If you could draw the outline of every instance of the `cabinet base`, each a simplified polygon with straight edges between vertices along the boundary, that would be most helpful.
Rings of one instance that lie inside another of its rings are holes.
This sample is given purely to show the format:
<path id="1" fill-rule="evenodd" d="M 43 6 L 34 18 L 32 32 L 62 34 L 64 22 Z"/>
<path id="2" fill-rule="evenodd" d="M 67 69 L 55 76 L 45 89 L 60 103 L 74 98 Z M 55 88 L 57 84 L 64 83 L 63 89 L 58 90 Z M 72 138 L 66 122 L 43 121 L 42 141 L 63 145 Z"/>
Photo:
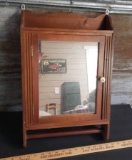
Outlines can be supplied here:
<path id="1" fill-rule="evenodd" d="M 105 140 L 109 139 L 109 131 L 110 131 L 108 123 L 107 125 L 105 124 L 106 125 L 94 126 L 87 126 L 81 127 L 65 128 L 50 129 L 38 130 L 25 130 L 23 133 L 23 147 L 27 147 L 27 140 L 29 139 L 38 138 L 55 137 L 75 135 L 92 134 L 98 133 L 102 133 L 103 137 Z"/>

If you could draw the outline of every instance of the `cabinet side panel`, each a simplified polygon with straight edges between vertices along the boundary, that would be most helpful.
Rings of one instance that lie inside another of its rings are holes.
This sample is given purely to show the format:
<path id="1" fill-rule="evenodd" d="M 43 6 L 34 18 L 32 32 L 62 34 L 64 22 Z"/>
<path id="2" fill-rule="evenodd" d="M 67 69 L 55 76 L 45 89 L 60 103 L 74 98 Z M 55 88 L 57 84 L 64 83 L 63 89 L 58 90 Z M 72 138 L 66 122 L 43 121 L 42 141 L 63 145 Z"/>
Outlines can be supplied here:
<path id="1" fill-rule="evenodd" d="M 112 52 L 112 36 L 106 36 L 105 45 L 105 50 L 104 65 L 104 76 L 106 80 L 104 84 L 103 85 L 103 99 L 102 103 L 103 101 L 102 106 L 102 118 L 103 120 L 108 119 L 109 121 L 110 115 L 109 117 L 110 111 L 110 90 L 111 74 L 111 68 Z"/>
<path id="2" fill-rule="evenodd" d="M 32 124 L 32 117 L 33 107 L 32 90 L 32 65 L 31 61 L 32 59 L 31 54 L 32 50 L 31 48 L 32 44 L 31 42 L 32 34 L 27 32 L 22 31 L 24 32 L 22 32 L 21 40 L 22 56 L 21 54 L 22 58 L 22 95 L 23 111 L 23 120 L 24 126 L 28 126 Z"/>
<path id="3" fill-rule="evenodd" d="M 106 115 L 107 113 L 107 118 L 110 119 L 110 112 L 111 98 L 111 85 L 112 73 L 112 69 L 113 65 L 112 67 L 113 61 L 113 50 L 112 52 L 113 48 L 113 36 L 109 36 L 109 59 L 107 60 L 109 60 L 108 64 L 109 62 L 108 68 L 109 66 L 108 71 L 109 69 L 108 80 L 109 80 L 108 83 L 108 97 L 107 106 L 107 110 Z"/>

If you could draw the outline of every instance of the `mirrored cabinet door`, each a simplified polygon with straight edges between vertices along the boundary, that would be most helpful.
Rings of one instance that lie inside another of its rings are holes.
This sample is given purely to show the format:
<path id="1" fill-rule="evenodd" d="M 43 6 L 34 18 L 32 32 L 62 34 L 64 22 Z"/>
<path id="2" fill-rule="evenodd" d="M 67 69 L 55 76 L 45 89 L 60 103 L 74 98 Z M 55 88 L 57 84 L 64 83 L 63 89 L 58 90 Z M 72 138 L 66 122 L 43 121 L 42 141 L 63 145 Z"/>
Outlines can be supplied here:
<path id="1" fill-rule="evenodd" d="M 103 63 L 104 55 L 104 47 L 105 37 L 96 36 L 98 37 L 90 36 L 72 36 L 68 35 L 64 37 L 65 36 L 61 35 L 33 35 L 33 44 L 34 55 L 32 59 L 33 73 L 33 91 L 34 117 L 34 123 L 46 121 L 46 123 L 57 121 L 56 123 L 60 122 L 67 117 L 67 122 L 74 121 L 77 114 L 80 118 L 85 117 L 85 120 L 96 119 L 100 119 L 101 115 L 102 94 L 102 90 L 103 84 L 99 79 L 103 76 L 104 68 L 103 70 L 104 62 Z"/>
<path id="2" fill-rule="evenodd" d="M 44 116 L 54 116 L 62 114 L 62 115 L 69 114 L 79 114 L 83 113 L 94 114 L 96 110 L 96 92 L 97 76 L 98 54 L 98 43 L 86 42 L 77 42 L 45 41 L 39 41 L 38 60 L 39 69 L 38 73 L 39 89 L 39 117 Z"/>

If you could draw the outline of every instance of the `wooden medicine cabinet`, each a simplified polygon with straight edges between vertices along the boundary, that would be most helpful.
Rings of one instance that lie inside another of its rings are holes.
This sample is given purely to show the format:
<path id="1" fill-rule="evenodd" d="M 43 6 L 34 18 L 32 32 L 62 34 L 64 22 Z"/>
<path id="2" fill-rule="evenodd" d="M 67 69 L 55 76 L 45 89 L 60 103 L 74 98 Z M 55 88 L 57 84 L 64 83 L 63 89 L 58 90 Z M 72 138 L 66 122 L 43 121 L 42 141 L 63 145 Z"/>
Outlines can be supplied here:
<path id="1" fill-rule="evenodd" d="M 22 91 L 23 113 L 23 146 L 27 147 L 27 139 L 47 137 L 95 133 L 101 133 L 105 139 L 109 139 L 110 127 L 110 87 L 111 79 L 112 57 L 112 52 L 113 30 L 109 15 L 103 14 L 95 18 L 91 18 L 75 13 L 58 12 L 44 13 L 34 13 L 30 11 L 23 11 L 21 25 L 21 39 L 22 73 Z"/>

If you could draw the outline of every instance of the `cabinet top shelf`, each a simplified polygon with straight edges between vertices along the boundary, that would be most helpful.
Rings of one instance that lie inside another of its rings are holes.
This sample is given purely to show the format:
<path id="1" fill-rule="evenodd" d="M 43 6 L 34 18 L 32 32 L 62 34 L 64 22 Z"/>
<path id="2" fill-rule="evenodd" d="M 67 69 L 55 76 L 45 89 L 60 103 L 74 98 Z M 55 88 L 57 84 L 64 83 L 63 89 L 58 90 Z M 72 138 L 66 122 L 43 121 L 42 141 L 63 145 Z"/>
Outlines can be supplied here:
<path id="1" fill-rule="evenodd" d="M 111 21 L 110 16 L 105 14 L 102 14 L 94 18 L 89 17 L 85 15 L 77 13 L 65 12 L 55 12 L 39 13 L 26 10 L 24 11 L 22 11 L 22 17 L 21 26 L 22 28 L 26 28 L 49 29 L 62 29 L 75 30 L 90 31 L 94 30 L 98 32 L 99 31 L 109 31 L 109 32 L 113 31 L 113 27 Z"/>

